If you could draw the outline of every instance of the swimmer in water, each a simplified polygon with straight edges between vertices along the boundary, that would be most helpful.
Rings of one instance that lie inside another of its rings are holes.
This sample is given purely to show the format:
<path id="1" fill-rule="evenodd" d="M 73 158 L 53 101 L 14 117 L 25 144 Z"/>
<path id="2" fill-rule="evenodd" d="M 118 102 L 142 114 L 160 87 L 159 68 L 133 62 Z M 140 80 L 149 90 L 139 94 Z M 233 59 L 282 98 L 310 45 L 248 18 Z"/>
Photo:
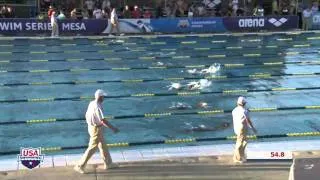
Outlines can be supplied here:
<path id="1" fill-rule="evenodd" d="M 171 85 L 167 86 L 169 89 L 167 89 L 171 91 L 172 90 L 180 90 L 184 87 L 179 83 L 171 83 Z"/>
<path id="2" fill-rule="evenodd" d="M 206 109 L 210 107 L 207 102 L 201 101 L 197 104 L 197 107 Z"/>
<path id="3" fill-rule="evenodd" d="M 208 127 L 202 124 L 198 126 L 192 127 L 188 129 L 185 129 L 182 131 L 186 133 L 199 132 L 214 131 L 226 129 L 226 128 L 230 127 L 230 123 L 228 122 L 224 122 L 218 126 L 214 127 Z"/>
<path id="4" fill-rule="evenodd" d="M 171 106 L 168 108 L 173 109 L 177 109 L 181 110 L 186 109 L 192 109 L 192 106 L 186 103 L 180 102 L 173 102 Z"/>
<path id="5" fill-rule="evenodd" d="M 190 69 L 186 71 L 190 74 L 194 74 L 193 75 L 198 73 L 197 69 Z"/>
<path id="6" fill-rule="evenodd" d="M 213 74 L 220 70 L 220 65 L 219 64 L 216 64 L 212 65 L 206 69 L 201 70 L 200 73 L 201 74 Z"/>
<path id="7" fill-rule="evenodd" d="M 190 82 L 187 84 L 187 88 L 190 90 L 200 90 L 205 88 L 209 88 L 207 87 L 211 86 L 212 82 L 207 80 L 208 79 L 201 79 L 200 81 L 196 81 Z"/>
<path id="8" fill-rule="evenodd" d="M 190 90 L 196 90 L 201 88 L 201 84 L 198 82 L 192 81 L 194 82 L 191 82 L 187 84 L 187 88 Z"/>
<path id="9" fill-rule="evenodd" d="M 159 62 L 156 63 L 157 66 L 164 66 L 165 64 L 164 63 L 159 61 Z"/>
<path id="10" fill-rule="evenodd" d="M 183 133 L 188 133 L 199 132 L 203 132 L 214 131 L 227 129 L 231 124 L 228 122 L 224 122 L 218 126 L 214 127 L 208 127 L 203 124 L 196 126 L 192 126 L 191 123 L 184 122 L 187 127 L 180 131 Z M 162 134 L 163 137 L 170 139 L 175 139 L 176 137 L 174 135 Z"/>
<path id="11" fill-rule="evenodd" d="M 207 109 L 211 107 L 212 106 L 208 105 L 208 103 L 203 101 L 200 101 L 199 103 L 194 106 L 191 105 L 187 103 L 183 102 L 172 102 L 170 107 L 168 108 L 173 110 L 175 109 L 178 110 L 192 109 L 194 108 Z"/>

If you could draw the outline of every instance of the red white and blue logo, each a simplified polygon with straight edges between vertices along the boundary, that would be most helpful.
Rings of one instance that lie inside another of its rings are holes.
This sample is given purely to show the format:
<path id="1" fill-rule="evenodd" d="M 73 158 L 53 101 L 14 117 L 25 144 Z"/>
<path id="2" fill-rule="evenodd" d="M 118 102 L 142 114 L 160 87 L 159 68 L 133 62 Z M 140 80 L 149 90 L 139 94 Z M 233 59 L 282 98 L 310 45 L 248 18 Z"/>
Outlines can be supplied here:
<path id="1" fill-rule="evenodd" d="M 44 160 L 44 156 L 45 155 L 41 154 L 41 149 L 40 147 L 38 148 L 20 148 L 20 154 L 18 154 L 18 162 L 22 162 L 20 163 L 29 169 L 32 169 L 38 166 Z"/>

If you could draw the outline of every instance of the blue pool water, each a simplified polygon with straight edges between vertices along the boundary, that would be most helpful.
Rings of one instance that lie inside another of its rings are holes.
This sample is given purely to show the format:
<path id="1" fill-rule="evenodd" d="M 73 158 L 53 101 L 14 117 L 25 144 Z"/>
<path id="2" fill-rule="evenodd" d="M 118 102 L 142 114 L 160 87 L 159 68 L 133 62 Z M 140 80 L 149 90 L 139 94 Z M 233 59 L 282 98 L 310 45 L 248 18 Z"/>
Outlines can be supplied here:
<path id="1" fill-rule="evenodd" d="M 320 33 L 279 33 L 273 34 L 219 35 L 124 37 L 107 38 L 101 37 L 67 38 L 58 39 L 42 38 L 0 38 L 0 118 L 0 153 L 19 151 L 20 147 L 74 147 L 88 145 L 88 135 L 84 115 L 90 99 L 98 88 L 106 90 L 109 96 L 124 96 L 105 99 L 104 106 L 105 114 L 113 116 L 129 116 L 150 113 L 204 111 L 216 109 L 232 110 L 239 95 L 247 96 L 249 108 L 320 106 L 320 81 L 317 74 L 320 70 L 319 47 L 320 49 Z M 110 121 L 120 128 L 121 132 L 113 135 L 109 130 L 105 131 L 108 143 L 131 142 L 143 142 L 185 138 L 209 138 L 233 136 L 233 126 L 213 132 L 185 132 L 192 126 L 204 125 L 208 127 L 216 127 L 225 122 L 233 123 L 230 112 L 225 114 L 200 115 L 196 114 L 158 117 L 114 119 Z M 267 112 L 252 112 L 251 116 L 260 135 L 314 132 L 320 131 L 319 109 L 302 109 L 300 110 L 286 110 Z M 168 86 L 172 83 L 186 84 L 192 81 L 208 78 L 213 83 L 207 88 L 194 91 L 186 89 L 169 91 Z M 221 69 L 215 73 L 205 75 L 187 73 L 192 69 L 200 70 L 205 68 L 198 65 L 208 66 L 221 64 Z M 47 119 L 66 119 L 66 121 L 49 123 L 12 124 L 12 122 Z M 171 109 L 172 104 L 178 102 L 188 103 L 193 109 Z M 262 90 L 248 93 L 209 93 L 243 89 L 248 90 Z M 304 90 L 265 91 L 273 88 L 308 88 Z M 204 93 L 187 96 L 178 96 L 177 92 L 199 92 Z M 208 109 L 197 107 L 198 103 L 205 101 L 210 105 Z M 147 93 L 163 95 L 146 97 L 133 95 Z M 314 76 L 298 76 L 306 73 L 315 73 Z M 67 98 L 64 100 L 48 100 L 48 98 Z M 260 141 L 272 141 L 280 139 L 273 138 Z M 261 74 L 271 77 L 261 79 Z M 210 142 L 211 143 L 225 143 L 228 141 Z M 298 139 L 289 136 L 287 140 Z M 80 120 L 76 121 L 68 121 L 75 118 Z M 305 139 L 319 137 L 301 137 Z M 41 99 L 37 103 L 35 99 Z"/>

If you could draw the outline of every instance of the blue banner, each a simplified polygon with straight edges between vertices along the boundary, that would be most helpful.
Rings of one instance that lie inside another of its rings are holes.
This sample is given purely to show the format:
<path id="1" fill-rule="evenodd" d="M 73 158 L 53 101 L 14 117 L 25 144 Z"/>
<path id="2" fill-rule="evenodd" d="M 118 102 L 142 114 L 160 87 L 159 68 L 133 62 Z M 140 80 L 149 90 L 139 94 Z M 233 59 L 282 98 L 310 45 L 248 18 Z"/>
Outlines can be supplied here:
<path id="1" fill-rule="evenodd" d="M 298 16 L 272 16 L 260 17 L 255 16 L 251 17 L 227 17 L 223 18 L 223 23 L 225 27 L 228 31 L 237 32 L 244 32 L 253 31 L 268 30 L 275 31 L 280 30 L 284 30 L 297 29 L 298 27 Z"/>
<path id="2" fill-rule="evenodd" d="M 35 34 L 50 33 L 52 29 L 51 24 L 48 20 L 26 19 L 0 19 L 0 34 L 15 34 L 13 35 L 22 34 Z M 82 20 L 66 19 L 68 20 L 59 21 L 59 29 L 61 34 L 77 34 L 90 35 L 99 34 L 107 28 L 108 24 L 108 20 L 100 20 L 94 19 L 86 20 Z"/>
<path id="3" fill-rule="evenodd" d="M 320 13 L 317 13 L 313 15 L 312 18 L 312 29 L 315 30 L 320 30 Z"/>
<path id="4" fill-rule="evenodd" d="M 265 30 L 269 30 L 273 31 L 280 30 L 289 30 L 298 28 L 298 16 L 269 16 L 267 17 L 227 17 L 221 18 L 217 17 L 195 18 L 171 18 L 149 19 L 120 19 L 119 22 L 120 33 L 161 33 L 205 33 L 228 32 L 243 32 Z M 48 20 L 26 19 L 0 19 L 0 34 L 7 35 L 29 35 L 50 34 L 52 28 L 50 23 Z M 99 20 L 95 19 L 80 20 L 68 19 L 59 22 L 60 35 L 94 35 L 109 34 L 111 29 L 110 24 L 107 19 L 103 19 Z M 313 17 L 313 24 L 315 28 L 320 28 L 320 15 L 318 14 Z"/>
<path id="5" fill-rule="evenodd" d="M 119 27 L 120 33 L 131 33 L 136 34 L 143 33 L 153 33 L 154 31 L 150 23 L 150 19 L 119 19 Z M 109 34 L 111 30 L 111 23 L 109 20 L 109 26 L 101 33 L 105 34 Z M 115 32 L 117 31 L 112 31 Z"/>
<path id="6" fill-rule="evenodd" d="M 164 18 L 160 19 L 151 19 L 150 23 L 154 31 L 154 32 L 169 33 L 189 33 L 194 32 L 198 33 L 209 32 L 213 33 L 214 32 L 226 32 L 226 30 L 223 25 L 222 18 Z"/>

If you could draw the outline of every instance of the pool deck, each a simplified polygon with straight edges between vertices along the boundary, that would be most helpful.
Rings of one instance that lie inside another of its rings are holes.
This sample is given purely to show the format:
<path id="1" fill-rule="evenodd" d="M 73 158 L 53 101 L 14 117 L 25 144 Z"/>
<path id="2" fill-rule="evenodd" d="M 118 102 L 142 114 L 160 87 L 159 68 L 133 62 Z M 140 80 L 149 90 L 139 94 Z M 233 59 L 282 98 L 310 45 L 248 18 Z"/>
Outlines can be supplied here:
<path id="1" fill-rule="evenodd" d="M 59 179 L 63 180 L 66 179 L 71 180 L 75 179 L 80 180 L 117 179 L 136 179 L 138 180 L 149 179 L 223 179 L 227 180 L 234 179 L 254 179 L 265 180 L 269 179 L 276 180 L 280 180 L 287 179 L 289 175 L 290 162 L 249 162 L 243 165 L 233 165 L 228 162 L 229 156 L 220 157 L 192 158 L 175 159 L 164 161 L 141 162 L 133 163 L 125 163 L 120 165 L 120 168 L 108 170 L 107 171 L 100 169 L 100 167 L 96 165 L 89 165 L 87 169 L 89 172 L 86 174 L 80 174 L 73 171 L 72 166 L 53 168 L 40 168 L 31 171 L 29 170 L 7 172 L 0 174 L 0 179 L 7 180 L 11 179 L 38 180 L 54 180 Z"/>
<path id="2" fill-rule="evenodd" d="M 102 162 L 98 153 L 94 155 L 86 169 L 86 174 L 82 175 L 73 171 L 73 167 L 83 154 L 46 156 L 43 164 L 35 169 L 28 170 L 15 160 L 17 159 L 0 160 L 0 179 L 27 179 L 79 179 L 98 179 L 108 177 L 108 179 L 200 179 L 271 179 L 287 179 L 289 174 L 289 169 L 292 163 L 292 159 L 299 156 L 302 157 L 308 156 L 315 157 L 320 157 L 320 140 L 302 140 L 300 141 L 257 142 L 250 142 L 247 150 L 248 162 L 242 165 L 237 165 L 233 164 L 232 159 L 233 144 L 192 146 L 161 148 L 156 148 L 135 150 L 111 151 L 111 155 L 114 161 L 120 165 L 120 168 L 105 171 L 100 168 Z M 270 152 L 285 152 L 285 158 L 278 157 L 274 158 L 270 158 Z"/>

